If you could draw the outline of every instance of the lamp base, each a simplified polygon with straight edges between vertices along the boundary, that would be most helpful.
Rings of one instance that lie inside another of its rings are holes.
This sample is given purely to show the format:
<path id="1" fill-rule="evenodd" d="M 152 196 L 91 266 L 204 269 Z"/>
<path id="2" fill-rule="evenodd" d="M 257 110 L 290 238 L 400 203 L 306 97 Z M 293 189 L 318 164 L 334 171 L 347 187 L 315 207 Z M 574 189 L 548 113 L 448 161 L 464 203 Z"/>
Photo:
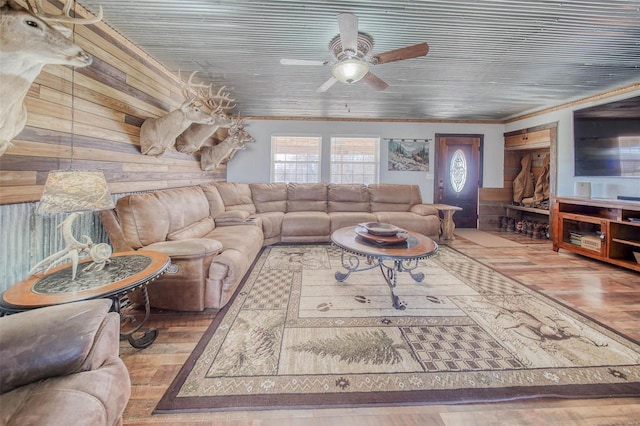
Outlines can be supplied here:
<path id="1" fill-rule="evenodd" d="M 108 264 L 112 251 L 112 247 L 105 243 L 94 244 L 90 237 L 83 235 L 84 243 L 77 240 L 72 234 L 73 222 L 80 214 L 76 212 L 71 214 L 58 226 L 62 228 L 63 241 L 67 244 L 65 248 L 49 256 L 38 263 L 28 272 L 30 276 L 46 265 L 45 273 L 54 266 L 64 260 L 69 259 L 72 263 L 72 280 L 75 280 L 76 276 L 80 253 L 88 253 L 94 262 L 84 268 L 83 271 L 102 270 Z"/>

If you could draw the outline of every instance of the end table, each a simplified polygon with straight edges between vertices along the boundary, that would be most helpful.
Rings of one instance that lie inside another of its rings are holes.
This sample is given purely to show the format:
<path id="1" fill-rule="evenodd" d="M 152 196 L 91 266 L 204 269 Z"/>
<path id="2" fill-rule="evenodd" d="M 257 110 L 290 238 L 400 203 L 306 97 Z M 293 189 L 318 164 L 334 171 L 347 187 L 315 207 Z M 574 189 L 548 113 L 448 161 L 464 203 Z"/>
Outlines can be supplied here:
<path id="1" fill-rule="evenodd" d="M 153 251 L 140 250 L 114 253 L 105 268 L 99 271 L 84 271 L 81 265 L 89 263 L 93 259 L 84 259 L 79 266 L 76 279 L 72 281 L 72 262 L 60 265 L 45 273 L 37 273 L 14 285 L 5 291 L 0 299 L 0 311 L 4 314 L 10 314 L 41 307 L 89 299 L 108 298 L 113 301 L 112 311 L 120 313 L 123 324 L 128 319 L 133 323 L 132 317 L 123 315 L 122 310 L 126 302 L 126 295 L 132 291 L 139 289 L 144 293 L 145 313 L 143 320 L 129 330 L 121 333 L 121 338 L 127 339 L 134 348 L 147 348 L 158 336 L 158 330 L 153 328 L 146 330 L 140 338 L 133 337 L 148 319 L 150 312 L 147 285 L 165 272 L 170 265 L 170 258 L 165 254 Z"/>

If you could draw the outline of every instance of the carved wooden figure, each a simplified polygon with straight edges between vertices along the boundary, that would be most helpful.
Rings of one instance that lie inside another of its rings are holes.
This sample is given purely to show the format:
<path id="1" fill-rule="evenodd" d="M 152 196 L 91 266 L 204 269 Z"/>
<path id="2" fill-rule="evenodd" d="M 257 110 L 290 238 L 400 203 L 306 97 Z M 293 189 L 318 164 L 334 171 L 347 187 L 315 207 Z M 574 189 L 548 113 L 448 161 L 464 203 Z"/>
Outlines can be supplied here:
<path id="1" fill-rule="evenodd" d="M 78 67 L 84 67 L 91 64 L 93 57 L 66 38 L 72 33 L 69 28 L 54 23 L 91 24 L 102 20 L 102 7 L 97 17 L 86 19 L 73 18 L 69 16 L 72 1 L 70 0 L 64 5 L 63 14 L 57 15 L 45 14 L 41 0 L 36 0 L 36 8 L 27 2 L 23 4 L 14 0 L 0 0 L 0 156 L 11 146 L 11 142 L 23 129 L 26 123 L 27 113 L 24 101 L 30 87 L 45 65 L 50 64 L 66 65 Z"/>

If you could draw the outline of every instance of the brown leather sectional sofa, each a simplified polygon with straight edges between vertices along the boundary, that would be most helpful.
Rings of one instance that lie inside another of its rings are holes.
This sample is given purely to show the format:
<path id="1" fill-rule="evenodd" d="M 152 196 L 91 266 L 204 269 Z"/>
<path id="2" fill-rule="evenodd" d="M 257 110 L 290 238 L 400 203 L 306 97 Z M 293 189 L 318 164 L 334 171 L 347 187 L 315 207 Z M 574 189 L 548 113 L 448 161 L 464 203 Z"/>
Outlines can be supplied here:
<path id="1" fill-rule="evenodd" d="M 331 233 L 339 228 L 372 221 L 388 223 L 438 239 L 440 229 L 440 217 L 437 209 L 422 203 L 419 187 L 415 185 L 381 184 L 364 185 L 358 184 L 241 183 L 216 182 L 208 184 L 128 195 L 118 200 L 115 210 L 101 211 L 101 218 L 115 251 L 123 251 L 143 249 L 162 251 L 171 257 L 172 265 L 163 277 L 153 282 L 148 288 L 151 306 L 175 310 L 200 311 L 209 308 L 221 308 L 227 303 L 263 246 L 283 242 L 329 242 Z"/>

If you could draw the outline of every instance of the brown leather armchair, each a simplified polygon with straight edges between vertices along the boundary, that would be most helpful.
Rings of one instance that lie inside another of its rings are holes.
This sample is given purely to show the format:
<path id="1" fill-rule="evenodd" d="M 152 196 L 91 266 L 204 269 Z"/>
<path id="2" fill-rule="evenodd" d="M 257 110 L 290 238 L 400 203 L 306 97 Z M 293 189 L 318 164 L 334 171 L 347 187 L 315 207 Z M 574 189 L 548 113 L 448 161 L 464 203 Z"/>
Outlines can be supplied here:
<path id="1" fill-rule="evenodd" d="M 128 402 L 131 389 L 130 378 L 126 367 L 119 356 L 119 342 L 120 320 L 118 313 L 109 312 L 112 302 L 103 298 L 36 309 L 0 318 L 0 425 L 43 425 L 47 424 L 74 425 L 117 425 L 122 423 L 122 414 Z"/>

